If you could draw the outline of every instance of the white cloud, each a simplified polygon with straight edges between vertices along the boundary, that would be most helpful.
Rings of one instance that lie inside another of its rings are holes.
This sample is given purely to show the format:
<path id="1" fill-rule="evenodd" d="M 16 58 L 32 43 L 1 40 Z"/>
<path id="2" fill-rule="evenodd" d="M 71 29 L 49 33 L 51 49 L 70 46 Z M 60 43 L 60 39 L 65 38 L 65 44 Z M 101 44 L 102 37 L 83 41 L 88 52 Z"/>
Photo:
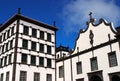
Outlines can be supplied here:
<path id="1" fill-rule="evenodd" d="M 75 0 L 68 3 L 68 4 L 64 6 L 63 11 L 64 28 L 64 29 L 66 32 L 66 34 L 70 34 L 70 32 L 80 32 L 78 31 L 82 28 L 84 28 L 87 26 L 85 25 L 88 20 L 89 22 L 89 15 L 88 15 L 90 11 L 93 12 L 93 18 L 97 19 L 97 20 L 101 18 L 103 18 L 110 22 L 113 22 L 115 26 L 116 25 L 117 25 L 118 22 L 120 18 L 120 7 L 115 4 L 114 0 Z"/>

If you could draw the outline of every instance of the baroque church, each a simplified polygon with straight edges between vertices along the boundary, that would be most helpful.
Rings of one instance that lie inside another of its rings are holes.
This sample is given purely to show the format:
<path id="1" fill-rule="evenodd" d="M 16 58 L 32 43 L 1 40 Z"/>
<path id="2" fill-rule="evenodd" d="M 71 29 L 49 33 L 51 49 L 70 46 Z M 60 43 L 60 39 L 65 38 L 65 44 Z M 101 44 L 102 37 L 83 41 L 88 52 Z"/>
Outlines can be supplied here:
<path id="1" fill-rule="evenodd" d="M 58 29 L 55 25 L 49 25 L 45 23 L 38 21 L 22 15 L 18 9 L 18 13 L 13 16 L 4 24 L 0 26 L 0 81 L 54 81 L 120 81 L 120 30 L 119 26 L 118 28 L 113 27 L 112 23 L 108 23 L 105 19 L 100 19 L 98 24 L 95 23 L 95 19 L 93 18 L 92 17 L 92 13 L 90 13 L 90 19 L 87 23 L 87 27 L 84 31 L 83 28 L 78 35 L 78 37 L 75 44 L 74 50 L 70 50 L 70 48 L 69 47 L 65 47 L 61 45 L 58 47 L 56 47 L 56 33 Z"/>

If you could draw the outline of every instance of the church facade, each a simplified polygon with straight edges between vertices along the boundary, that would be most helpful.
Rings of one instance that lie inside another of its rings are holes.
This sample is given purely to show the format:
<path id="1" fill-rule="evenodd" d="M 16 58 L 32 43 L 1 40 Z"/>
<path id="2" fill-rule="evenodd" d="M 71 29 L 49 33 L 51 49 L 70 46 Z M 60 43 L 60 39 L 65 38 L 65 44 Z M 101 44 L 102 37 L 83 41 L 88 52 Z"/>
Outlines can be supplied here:
<path id="1" fill-rule="evenodd" d="M 56 60 L 56 71 L 57 77 L 56 75 L 57 80 L 55 81 L 120 81 L 120 44 L 119 46 L 120 37 L 119 32 L 113 27 L 112 23 L 109 23 L 103 19 L 100 19 L 98 24 L 95 24 L 95 19 L 92 18 L 90 14 L 90 20 L 87 24 L 87 26 L 88 26 L 86 30 L 81 30 L 77 39 L 76 42 L 74 50 L 69 56 L 59 59 Z"/>

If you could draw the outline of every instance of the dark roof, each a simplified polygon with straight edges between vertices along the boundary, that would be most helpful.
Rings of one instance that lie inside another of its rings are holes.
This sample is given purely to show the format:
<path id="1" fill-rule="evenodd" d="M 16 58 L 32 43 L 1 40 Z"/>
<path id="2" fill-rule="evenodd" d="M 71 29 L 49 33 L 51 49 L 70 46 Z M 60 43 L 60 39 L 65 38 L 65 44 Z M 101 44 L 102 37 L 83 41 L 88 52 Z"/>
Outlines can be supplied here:
<path id="1" fill-rule="evenodd" d="M 6 23 L 1 26 L 0 27 L 0 32 L 3 30 L 16 20 L 18 19 L 26 21 L 40 26 L 53 30 L 56 31 L 59 29 L 57 27 L 46 24 L 33 19 L 27 17 L 20 14 L 17 14 L 15 15 L 9 19 Z"/>
<path id="2" fill-rule="evenodd" d="M 56 48 L 56 52 L 63 51 L 70 52 L 70 51 L 69 47 L 67 47 L 60 45 L 60 46 Z"/>

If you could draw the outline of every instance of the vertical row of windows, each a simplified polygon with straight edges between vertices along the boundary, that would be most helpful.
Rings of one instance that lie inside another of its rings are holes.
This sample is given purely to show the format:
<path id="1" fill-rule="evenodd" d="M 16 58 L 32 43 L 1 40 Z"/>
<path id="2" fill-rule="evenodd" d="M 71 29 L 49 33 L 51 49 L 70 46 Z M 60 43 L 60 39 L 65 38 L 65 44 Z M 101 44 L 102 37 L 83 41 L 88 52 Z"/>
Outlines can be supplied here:
<path id="1" fill-rule="evenodd" d="M 25 54 L 23 53 L 21 57 L 21 63 L 26 64 L 27 64 L 27 58 L 28 60 L 27 54 Z M 31 55 L 30 59 L 31 57 L 30 64 L 32 65 L 36 65 L 36 56 L 32 55 Z M 44 57 L 39 57 L 39 66 L 44 66 Z M 51 59 L 47 59 L 47 67 L 50 68 L 52 67 L 52 63 Z"/>
<path id="2" fill-rule="evenodd" d="M 0 42 L 4 41 L 14 34 L 14 27 L 12 27 L 12 28 L 4 33 L 2 33 L 4 34 L 0 36 Z"/>
<path id="3" fill-rule="evenodd" d="M 28 49 L 28 40 L 24 39 L 23 40 L 22 45 L 23 49 Z M 32 41 L 31 44 L 31 49 L 32 51 L 36 51 L 37 47 L 37 43 Z M 39 51 L 43 53 L 44 53 L 44 44 L 40 43 L 39 46 Z M 51 46 L 47 45 L 47 53 L 49 54 L 53 53 L 52 52 Z"/>
<path id="4" fill-rule="evenodd" d="M 11 64 L 11 60 L 12 56 L 10 53 L 10 55 L 3 57 L 5 58 L 0 58 L 0 68 L 9 64 Z M 4 62 L 4 63 L 3 64 L 3 62 Z"/>
<path id="5" fill-rule="evenodd" d="M 28 26 L 24 26 L 23 29 L 23 34 L 25 35 L 29 35 L 29 27 Z M 37 29 L 33 28 L 32 29 L 32 37 L 38 38 L 37 37 Z M 39 38 L 43 40 L 45 39 L 45 36 L 44 31 L 40 31 L 39 34 Z M 50 41 L 51 43 L 51 34 L 49 33 L 47 33 L 47 41 Z"/>
<path id="6" fill-rule="evenodd" d="M 20 77 L 19 81 L 27 81 L 27 71 L 20 71 Z M 40 73 L 38 73 L 34 72 L 34 76 L 33 81 L 40 81 Z M 52 81 L 52 74 L 47 74 L 46 77 L 46 81 Z"/>
<path id="7" fill-rule="evenodd" d="M 10 41 L 1 46 L 0 49 L 2 52 L 5 52 L 11 49 L 12 49 L 13 45 L 13 40 Z"/>
<path id="8" fill-rule="evenodd" d="M 9 81 L 9 72 L 6 72 L 6 76 L 5 81 Z M 0 81 L 4 81 L 4 75 L 3 72 L 0 76 Z"/>

